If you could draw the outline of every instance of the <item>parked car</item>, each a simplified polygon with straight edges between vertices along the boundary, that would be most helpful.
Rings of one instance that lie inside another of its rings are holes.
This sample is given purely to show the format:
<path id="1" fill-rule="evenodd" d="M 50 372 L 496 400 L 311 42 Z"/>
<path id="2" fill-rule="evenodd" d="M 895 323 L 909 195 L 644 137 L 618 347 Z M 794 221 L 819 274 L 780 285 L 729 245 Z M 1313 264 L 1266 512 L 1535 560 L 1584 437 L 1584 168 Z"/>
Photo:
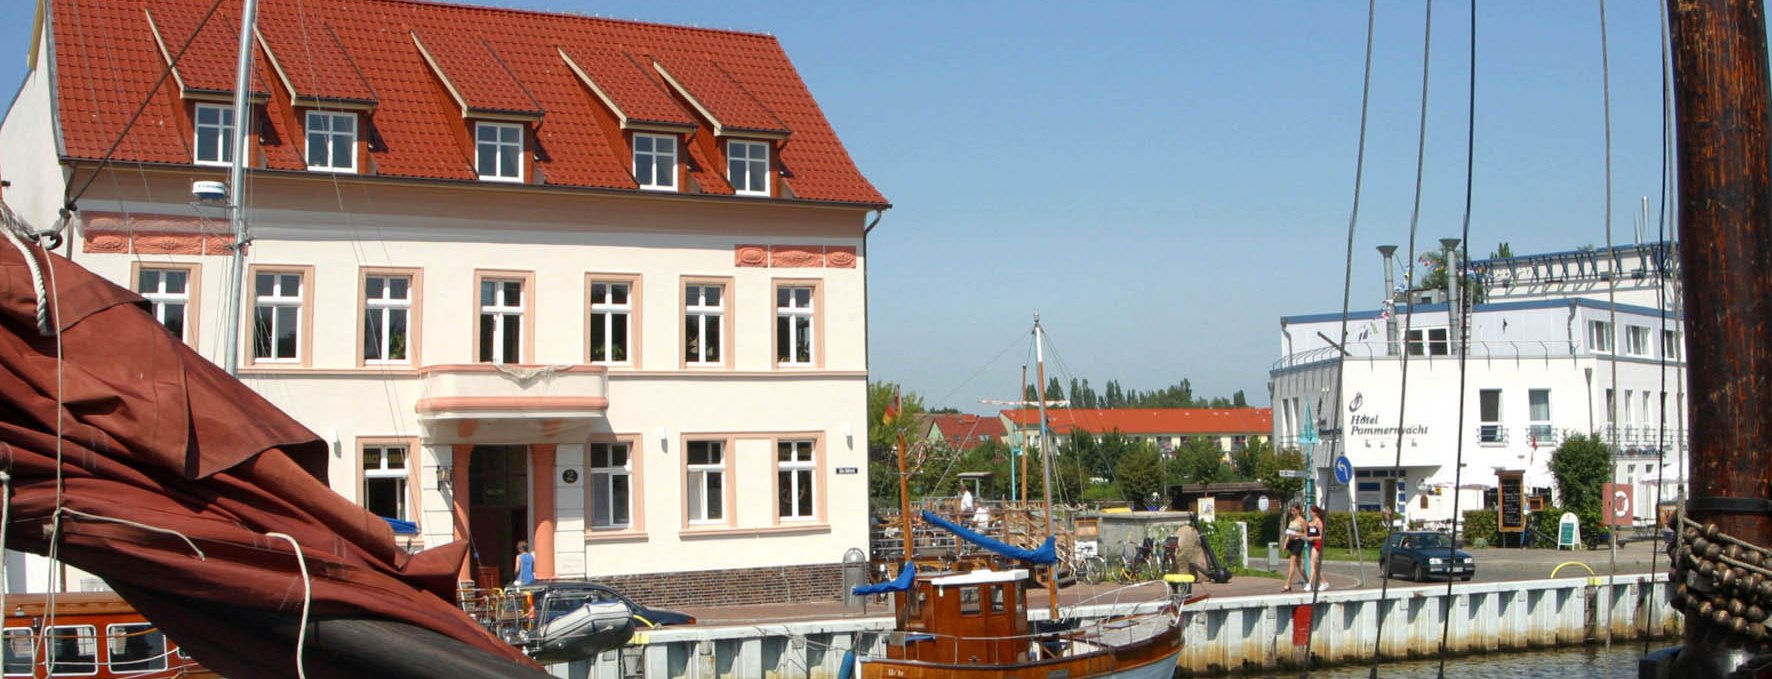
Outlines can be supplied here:
<path id="1" fill-rule="evenodd" d="M 1430 531 L 1412 531 L 1390 534 L 1382 547 L 1379 562 L 1380 576 L 1388 578 L 1400 575 L 1416 581 L 1424 581 L 1430 578 L 1457 578 L 1467 581 L 1473 578 L 1476 568 L 1474 557 L 1468 553 L 1457 549 L 1451 537 L 1445 533 Z"/>
<path id="2" fill-rule="evenodd" d="M 644 606 L 608 586 L 586 581 L 564 580 L 539 581 L 530 587 L 541 589 L 546 592 L 545 605 L 538 603 L 545 623 L 545 618 L 575 609 L 587 603 L 618 602 L 627 606 L 640 626 L 650 628 L 671 625 L 682 625 L 695 624 L 696 620 L 693 616 L 680 612 Z"/>

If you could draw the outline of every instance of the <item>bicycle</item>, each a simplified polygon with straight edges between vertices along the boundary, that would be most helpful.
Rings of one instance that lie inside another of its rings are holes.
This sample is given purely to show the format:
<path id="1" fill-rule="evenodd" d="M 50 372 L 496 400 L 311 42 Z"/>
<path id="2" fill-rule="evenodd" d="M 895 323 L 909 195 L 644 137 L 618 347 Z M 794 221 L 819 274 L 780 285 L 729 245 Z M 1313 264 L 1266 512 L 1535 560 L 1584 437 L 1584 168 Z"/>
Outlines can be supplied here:
<path id="1" fill-rule="evenodd" d="M 1087 584 L 1098 584 L 1106 578 L 1108 571 L 1108 566 L 1106 560 L 1092 553 L 1086 553 L 1082 550 L 1073 549 L 1068 562 L 1071 571 L 1077 579 Z"/>
<path id="2" fill-rule="evenodd" d="M 1151 571 L 1157 567 L 1156 560 L 1154 556 L 1154 539 L 1147 537 L 1138 544 L 1126 543 L 1123 547 L 1117 574 L 1119 580 L 1130 582 L 1147 579 L 1151 579 Z"/>

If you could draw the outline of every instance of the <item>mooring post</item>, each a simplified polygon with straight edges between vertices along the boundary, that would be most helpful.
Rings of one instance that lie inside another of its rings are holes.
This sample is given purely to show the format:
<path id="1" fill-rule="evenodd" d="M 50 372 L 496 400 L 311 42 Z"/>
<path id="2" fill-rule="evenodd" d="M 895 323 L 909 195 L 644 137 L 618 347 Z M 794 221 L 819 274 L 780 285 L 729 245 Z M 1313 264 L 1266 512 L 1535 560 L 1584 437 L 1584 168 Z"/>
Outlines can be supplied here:
<path id="1" fill-rule="evenodd" d="M 1681 266 L 1687 323 L 1691 479 L 1686 511 L 1691 520 L 1716 529 L 1714 533 L 1682 541 L 1701 555 L 1727 535 L 1759 547 L 1772 542 L 1772 504 L 1766 493 L 1772 461 L 1772 359 L 1772 271 L 1772 184 L 1768 178 L 1768 70 L 1766 27 L 1761 0 L 1676 0 L 1668 2 L 1677 140 L 1678 214 Z M 1765 627 L 1729 612 L 1730 588 L 1710 585 L 1711 568 L 1693 568 L 1703 582 L 1674 597 L 1686 611 L 1682 646 L 1672 676 L 1721 677 L 1745 666 L 1756 649 L 1764 649 Z"/>

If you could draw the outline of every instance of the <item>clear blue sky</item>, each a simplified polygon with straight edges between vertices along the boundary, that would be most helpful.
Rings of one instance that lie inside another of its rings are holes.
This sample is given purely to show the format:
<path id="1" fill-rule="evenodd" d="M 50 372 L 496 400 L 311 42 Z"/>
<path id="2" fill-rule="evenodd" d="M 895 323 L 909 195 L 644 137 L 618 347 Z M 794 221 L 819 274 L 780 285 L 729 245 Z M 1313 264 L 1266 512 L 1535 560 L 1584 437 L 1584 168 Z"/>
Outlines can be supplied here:
<path id="1" fill-rule="evenodd" d="M 828 2 L 490 0 L 481 3 L 772 33 L 778 37 L 863 172 L 894 202 L 870 240 L 870 342 L 872 379 L 897 382 L 934 404 L 991 413 L 978 399 L 1015 397 L 1033 313 L 1039 312 L 1063 363 L 1048 357 L 1048 375 L 1154 390 L 1188 377 L 1199 395 L 1245 391 L 1254 404 L 1267 403 L 1267 369 L 1278 357 L 1279 316 L 1339 310 L 1359 126 L 1366 4 L 1357 2 Z M 1502 240 L 1523 254 L 1605 243 L 1603 100 L 1598 2 L 1518 2 L 1479 5 L 1473 256 L 1487 255 Z M 1379 243 L 1405 244 L 1413 190 L 1424 20 L 1423 2 L 1380 2 L 1365 179 L 1356 242 L 1352 306 L 1374 309 L 1382 295 Z M 1659 2 L 1609 3 L 1615 241 L 1630 241 L 1640 197 L 1659 201 L 1661 128 Z M 1470 6 L 1464 2 L 1435 3 L 1421 248 L 1459 232 L 1463 205 Z M 22 80 L 32 1 L 5 0 L 0 20 L 0 86 L 9 94 Z"/>

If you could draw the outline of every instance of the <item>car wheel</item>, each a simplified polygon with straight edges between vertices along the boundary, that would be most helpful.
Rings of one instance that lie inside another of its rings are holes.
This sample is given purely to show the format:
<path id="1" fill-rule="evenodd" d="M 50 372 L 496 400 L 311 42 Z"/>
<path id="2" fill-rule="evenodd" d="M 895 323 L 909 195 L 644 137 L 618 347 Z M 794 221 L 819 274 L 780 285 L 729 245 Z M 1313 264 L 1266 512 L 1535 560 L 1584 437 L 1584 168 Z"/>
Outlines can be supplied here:
<path id="1" fill-rule="evenodd" d="M 1414 567 L 1412 579 L 1418 582 L 1424 582 L 1427 580 L 1427 576 L 1425 568 L 1422 564 L 1417 563 Z"/>
<path id="2" fill-rule="evenodd" d="M 1468 574 L 1460 577 L 1461 581 L 1465 581 L 1466 582 L 1471 581 L 1473 576 Z"/>
<path id="3" fill-rule="evenodd" d="M 1384 579 L 1388 579 L 1392 577 L 1391 571 L 1387 562 L 1383 560 L 1379 560 L 1378 566 L 1380 573 L 1380 577 Z"/>

